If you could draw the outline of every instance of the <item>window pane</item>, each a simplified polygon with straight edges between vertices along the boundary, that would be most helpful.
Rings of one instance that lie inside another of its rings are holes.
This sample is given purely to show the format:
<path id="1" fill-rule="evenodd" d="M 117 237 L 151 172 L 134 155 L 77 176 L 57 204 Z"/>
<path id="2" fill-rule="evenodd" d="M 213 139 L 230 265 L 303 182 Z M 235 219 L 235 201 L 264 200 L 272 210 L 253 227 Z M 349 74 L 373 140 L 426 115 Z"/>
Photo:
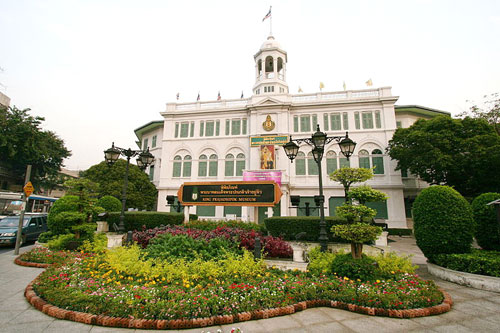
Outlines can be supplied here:
<path id="1" fill-rule="evenodd" d="M 310 125 L 310 116 L 308 115 L 303 115 L 305 116 L 300 116 L 300 131 L 303 132 L 310 132 L 311 130 Z"/>
<path id="2" fill-rule="evenodd" d="M 349 129 L 348 122 L 348 113 L 343 113 L 343 128 L 344 130 L 348 130 Z"/>
<path id="3" fill-rule="evenodd" d="M 201 121 L 200 124 L 200 129 L 199 134 L 200 132 L 199 136 L 202 137 L 204 136 L 204 125 L 205 125 L 204 121 Z"/>
<path id="4" fill-rule="evenodd" d="M 209 136 L 213 136 L 214 134 L 214 122 L 212 121 L 207 121 L 206 124 L 206 134 L 204 135 Z"/>
<path id="5" fill-rule="evenodd" d="M 328 157 L 328 155 L 326 160 L 327 166 L 327 174 L 329 174 L 333 172 L 337 169 L 337 160 L 336 156 L 334 157 Z"/>
<path id="6" fill-rule="evenodd" d="M 298 116 L 294 116 L 293 121 L 294 119 L 294 132 L 298 132 L 299 130 Z"/>
<path id="7" fill-rule="evenodd" d="M 220 130 L 220 122 L 218 119 L 216 122 L 216 128 L 215 133 L 216 131 L 215 135 L 218 136 L 219 136 Z"/>
<path id="8" fill-rule="evenodd" d="M 362 114 L 363 128 L 366 129 L 371 129 L 374 127 L 373 124 L 373 116 L 372 112 L 363 112 Z"/>
<path id="9" fill-rule="evenodd" d="M 241 213 L 242 211 L 241 206 L 224 206 L 224 216 L 225 216 L 229 214 L 234 214 L 238 217 L 241 217 Z"/>
<path id="10" fill-rule="evenodd" d="M 330 115 L 331 125 L 331 129 L 332 131 L 336 131 L 341 130 L 341 118 L 340 114 L 336 113 Z"/>
<path id="11" fill-rule="evenodd" d="M 360 129 L 360 119 L 359 112 L 355 112 L 354 117 L 355 115 L 355 127 L 356 129 Z"/>
<path id="12" fill-rule="evenodd" d="M 157 141 L 157 137 L 155 134 L 152 138 L 152 148 L 155 148 L 156 146 Z"/>
<path id="13" fill-rule="evenodd" d="M 244 159 L 243 161 L 238 160 L 237 162 L 236 160 L 236 176 L 242 176 L 243 172 L 243 171 L 245 168 L 245 163 Z"/>
<path id="14" fill-rule="evenodd" d="M 361 150 L 359 153 L 359 167 L 361 168 L 365 168 L 369 169 L 370 167 L 370 160 L 368 154 L 369 153 L 365 150 Z"/>
<path id="15" fill-rule="evenodd" d="M 199 162 L 198 175 L 200 177 L 206 177 L 207 173 L 207 162 L 205 159 L 204 161 L 200 160 Z"/>
<path id="16" fill-rule="evenodd" d="M 376 210 L 377 212 L 375 218 L 386 219 L 388 219 L 388 217 L 387 202 L 385 201 L 381 201 L 377 202 L 368 202 L 367 201 L 366 206 Z"/>
<path id="17" fill-rule="evenodd" d="M 308 153 L 307 163 L 308 165 L 308 175 L 318 175 L 318 168 L 317 164 L 312 155 L 312 153 Z"/>
<path id="18" fill-rule="evenodd" d="M 230 131 L 230 120 L 228 119 L 226 119 L 225 130 L 225 135 L 229 135 Z"/>
<path id="19" fill-rule="evenodd" d="M 148 139 L 146 139 L 148 138 L 144 139 L 143 148 L 143 150 L 146 150 L 148 147 Z"/>
<path id="20" fill-rule="evenodd" d="M 342 157 L 339 160 L 340 169 L 341 168 L 350 167 L 350 161 L 346 159 L 348 158 Z"/>
<path id="21" fill-rule="evenodd" d="M 376 128 L 381 128 L 381 116 L 380 111 L 375 111 L 375 118 Z"/>
<path id="22" fill-rule="evenodd" d="M 183 177 L 190 177 L 191 175 L 191 157 L 188 155 L 187 154 L 184 158 L 183 169 Z"/>
<path id="23" fill-rule="evenodd" d="M 327 131 L 329 130 L 329 127 L 328 114 L 324 114 L 323 116 L 323 120 L 324 130 Z"/>
<path id="24" fill-rule="evenodd" d="M 154 165 L 151 165 L 149 171 L 149 180 L 152 181 L 153 181 L 154 177 Z"/>
<path id="25" fill-rule="evenodd" d="M 225 160 L 225 176 L 234 176 L 234 156 L 231 154 L 227 154 Z"/>
<path id="26" fill-rule="evenodd" d="M 312 127 L 313 131 L 316 131 L 318 122 L 317 117 L 316 113 L 315 115 L 314 113 L 312 116 Z"/>
<path id="27" fill-rule="evenodd" d="M 216 213 L 215 211 L 216 207 L 217 206 L 197 206 L 196 210 L 196 214 L 201 217 L 214 217 Z"/>
<path id="28" fill-rule="evenodd" d="M 179 123 L 175 123 L 175 135 L 176 139 L 178 137 L 179 127 Z"/>
<path id="29" fill-rule="evenodd" d="M 209 169 L 209 176 L 215 177 L 218 173 L 218 158 L 216 154 L 212 154 L 211 156 L 210 154 Z"/>
<path id="30" fill-rule="evenodd" d="M 231 129 L 231 134 L 234 135 L 240 135 L 241 133 L 241 120 L 239 119 L 234 119 L 232 120 Z"/>
<path id="31" fill-rule="evenodd" d="M 190 137 L 194 137 L 194 122 L 191 122 L 190 135 Z"/>
<path id="32" fill-rule="evenodd" d="M 402 128 L 402 122 L 401 121 L 397 121 L 396 124 L 397 128 Z"/>
<path id="33" fill-rule="evenodd" d="M 243 119 L 242 120 L 242 134 L 246 134 L 247 132 L 247 119 L 245 118 Z"/>
<path id="34" fill-rule="evenodd" d="M 295 161 L 296 175 L 305 175 L 306 173 L 305 160 L 305 156 L 303 152 L 299 152 Z"/>
<path id="35" fill-rule="evenodd" d="M 181 124 L 180 137 L 188 137 L 189 123 L 183 123 Z"/>
<path id="36" fill-rule="evenodd" d="M 173 177 L 180 177 L 181 175 L 181 170 L 182 162 L 178 161 L 174 161 L 173 166 Z M 180 160 L 180 157 L 179 158 Z"/>

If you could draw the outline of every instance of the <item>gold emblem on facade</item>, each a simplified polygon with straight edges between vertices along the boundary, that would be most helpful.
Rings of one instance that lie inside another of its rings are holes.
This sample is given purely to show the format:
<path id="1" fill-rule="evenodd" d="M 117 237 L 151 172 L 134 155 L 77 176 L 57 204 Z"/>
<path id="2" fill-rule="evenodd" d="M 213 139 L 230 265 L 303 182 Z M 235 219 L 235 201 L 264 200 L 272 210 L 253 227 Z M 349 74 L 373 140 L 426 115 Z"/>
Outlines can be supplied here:
<path id="1" fill-rule="evenodd" d="M 275 127 L 275 122 L 273 121 L 272 120 L 270 115 L 267 115 L 265 122 L 262 123 L 264 130 L 269 131 L 273 130 Z"/>

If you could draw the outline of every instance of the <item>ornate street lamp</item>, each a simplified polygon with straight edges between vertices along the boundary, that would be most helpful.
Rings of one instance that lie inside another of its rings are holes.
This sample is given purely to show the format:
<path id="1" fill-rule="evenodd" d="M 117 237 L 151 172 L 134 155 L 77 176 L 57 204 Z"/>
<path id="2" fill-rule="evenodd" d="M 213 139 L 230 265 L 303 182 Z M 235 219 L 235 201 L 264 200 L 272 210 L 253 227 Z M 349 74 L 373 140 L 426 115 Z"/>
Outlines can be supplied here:
<path id="1" fill-rule="evenodd" d="M 293 162 L 297 155 L 299 150 L 299 146 L 301 143 L 305 143 L 313 147 L 312 151 L 313 157 L 318 166 L 319 184 L 319 196 L 314 197 L 320 207 L 320 231 L 319 240 L 322 252 L 327 251 L 327 241 L 328 239 L 326 229 L 326 223 L 324 213 L 324 201 L 321 163 L 324 153 L 324 149 L 325 145 L 334 140 L 339 144 L 342 153 L 349 161 L 349 157 L 353 154 L 356 144 L 356 143 L 349 138 L 347 131 L 345 136 L 334 136 L 328 137 L 325 132 L 321 132 L 318 123 L 317 130 L 310 138 L 298 139 L 293 140 L 290 136 L 290 141 L 283 146 L 283 147 L 288 158 Z"/>
<path id="2" fill-rule="evenodd" d="M 118 159 L 120 155 L 127 157 L 126 171 L 124 178 L 124 184 L 122 192 L 122 206 L 119 223 L 117 231 L 121 233 L 125 231 L 124 220 L 124 213 L 126 205 L 126 192 L 128 184 L 128 180 L 130 159 L 135 156 L 139 156 L 137 160 L 137 165 L 143 170 L 154 161 L 154 156 L 149 152 L 149 148 L 145 151 L 141 150 L 123 149 L 125 148 L 115 147 L 113 141 L 112 147 L 104 151 L 106 164 L 111 167 Z"/>

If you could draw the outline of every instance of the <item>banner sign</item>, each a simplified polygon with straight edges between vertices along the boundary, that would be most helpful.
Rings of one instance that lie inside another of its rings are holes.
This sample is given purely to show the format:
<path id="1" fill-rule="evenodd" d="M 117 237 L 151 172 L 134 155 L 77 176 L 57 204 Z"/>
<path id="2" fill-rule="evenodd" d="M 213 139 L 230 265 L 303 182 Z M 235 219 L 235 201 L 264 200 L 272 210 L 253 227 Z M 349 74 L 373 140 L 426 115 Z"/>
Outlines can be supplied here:
<path id="1" fill-rule="evenodd" d="M 230 181 L 224 182 L 187 182 L 182 185 L 178 192 L 178 198 L 182 205 L 189 206 L 193 205 L 210 206 L 258 206 L 271 207 L 275 205 L 280 201 L 282 193 L 279 186 L 273 181 Z"/>
<path id="2" fill-rule="evenodd" d="M 272 181 L 276 182 L 278 186 L 281 186 L 281 181 L 282 171 L 263 171 L 258 170 L 256 171 L 243 171 L 243 180 L 246 181 Z"/>
<path id="3" fill-rule="evenodd" d="M 277 145 L 282 146 L 286 144 L 289 140 L 289 136 L 287 135 L 279 136 L 273 135 L 269 135 L 271 136 L 260 136 L 250 137 L 250 143 L 251 147 L 257 147 L 263 145 Z"/>

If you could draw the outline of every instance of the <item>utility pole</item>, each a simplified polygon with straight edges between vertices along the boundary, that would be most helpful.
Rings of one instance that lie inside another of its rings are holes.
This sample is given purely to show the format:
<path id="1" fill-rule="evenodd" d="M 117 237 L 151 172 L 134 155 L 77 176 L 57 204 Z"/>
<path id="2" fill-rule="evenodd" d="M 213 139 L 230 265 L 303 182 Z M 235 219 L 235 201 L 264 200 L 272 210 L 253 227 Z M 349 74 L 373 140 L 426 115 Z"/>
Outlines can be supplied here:
<path id="1" fill-rule="evenodd" d="M 19 254 L 19 250 L 21 243 L 22 235 L 22 231 L 24 219 L 25 210 L 26 210 L 27 199 L 31 194 L 33 191 L 33 186 L 31 185 L 30 178 L 31 171 L 32 165 L 27 165 L 25 181 L 24 183 L 25 185 L 23 189 L 24 190 L 23 197 L 23 201 L 21 213 L 20 215 L 18 227 L 16 241 L 14 254 L 17 255 Z"/>

